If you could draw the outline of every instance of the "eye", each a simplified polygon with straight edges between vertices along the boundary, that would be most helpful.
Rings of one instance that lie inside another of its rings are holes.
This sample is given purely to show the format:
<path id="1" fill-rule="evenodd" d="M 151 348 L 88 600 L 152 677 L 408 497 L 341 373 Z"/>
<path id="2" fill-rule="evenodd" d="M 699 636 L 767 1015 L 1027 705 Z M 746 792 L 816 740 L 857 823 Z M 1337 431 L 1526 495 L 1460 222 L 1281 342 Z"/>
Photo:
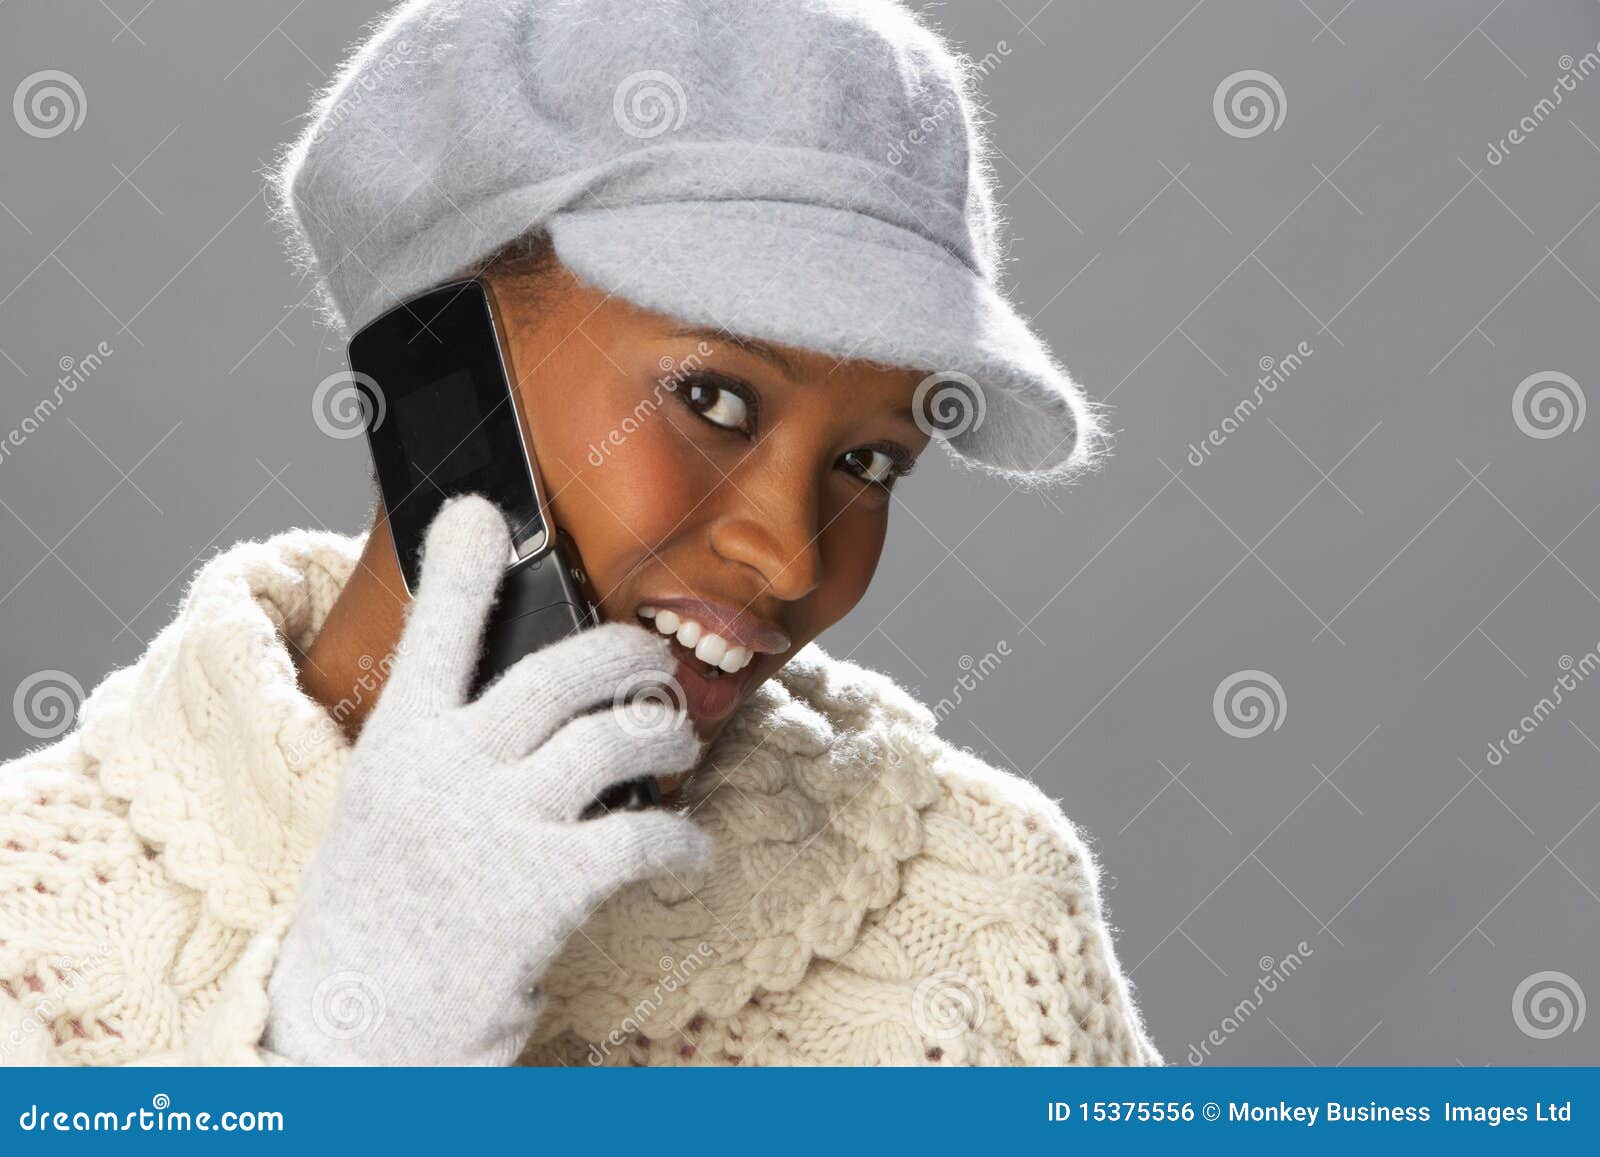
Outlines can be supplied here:
<path id="1" fill-rule="evenodd" d="M 692 410 L 710 423 L 726 429 L 749 432 L 755 399 L 741 387 L 730 382 L 718 380 L 710 375 L 697 375 L 686 379 L 679 387 L 678 391 Z"/>
<path id="2" fill-rule="evenodd" d="M 861 447 L 851 450 L 840 458 L 847 471 L 866 482 L 889 490 L 898 479 L 912 472 L 914 462 L 905 450 L 895 445 Z"/>

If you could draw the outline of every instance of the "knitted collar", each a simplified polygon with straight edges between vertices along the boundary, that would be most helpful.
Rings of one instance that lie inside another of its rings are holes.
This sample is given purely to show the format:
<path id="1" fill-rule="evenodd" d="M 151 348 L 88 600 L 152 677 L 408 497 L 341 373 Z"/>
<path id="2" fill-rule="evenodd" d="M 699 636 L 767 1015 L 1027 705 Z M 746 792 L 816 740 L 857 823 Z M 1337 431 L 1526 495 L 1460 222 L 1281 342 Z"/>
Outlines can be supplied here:
<path id="1" fill-rule="evenodd" d="M 867 915 L 889 903 L 899 890 L 900 865 L 923 846 L 922 811 L 935 800 L 933 715 L 885 676 L 829 656 L 812 643 L 743 703 L 684 790 L 685 806 L 717 845 L 712 864 L 694 873 L 639 882 L 611 896 L 546 973 L 547 1007 L 535 1041 L 566 1030 L 597 1041 L 627 1017 L 647 1032 L 680 1026 L 699 1012 L 729 1016 L 758 993 L 787 991 L 799 982 L 814 958 L 837 959 L 852 947 Z M 127 802 L 130 823 L 172 877 L 203 895 L 201 919 L 248 935 L 276 923 L 296 897 L 300 874 L 326 823 L 350 744 L 325 710 L 299 689 L 290 648 L 308 649 L 360 556 L 364 536 L 298 529 L 238 544 L 210 558 L 192 577 L 177 614 L 134 664 L 112 672 L 83 703 L 78 717 L 80 745 L 108 795 Z"/>

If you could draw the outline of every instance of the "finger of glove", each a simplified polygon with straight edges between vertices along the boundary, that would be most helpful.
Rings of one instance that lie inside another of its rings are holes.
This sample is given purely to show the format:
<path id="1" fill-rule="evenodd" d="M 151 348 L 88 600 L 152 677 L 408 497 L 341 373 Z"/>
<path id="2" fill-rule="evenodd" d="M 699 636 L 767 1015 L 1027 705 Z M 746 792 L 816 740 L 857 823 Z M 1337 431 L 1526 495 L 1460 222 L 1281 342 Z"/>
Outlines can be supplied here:
<path id="1" fill-rule="evenodd" d="M 466 494 L 447 499 L 428 528 L 422 552 L 419 588 L 407 610 L 407 621 L 398 646 L 398 654 L 379 704 L 408 717 L 431 716 L 464 703 L 478 662 L 484 632 L 511 550 L 510 532 L 499 508 L 479 494 Z"/>
<path id="2" fill-rule="evenodd" d="M 589 803 L 612 785 L 646 775 L 664 777 L 691 769 L 697 763 L 703 747 L 687 714 L 658 702 L 642 702 L 578 716 L 557 730 L 546 742 L 519 761 L 504 767 L 503 773 L 516 777 L 517 783 L 501 788 L 508 795 L 527 798 L 539 819 L 575 821 Z"/>
<path id="3" fill-rule="evenodd" d="M 639 698 L 672 698 L 675 706 L 685 703 L 681 690 L 656 690 L 672 680 L 673 662 L 667 640 L 635 623 L 606 623 L 553 642 L 521 658 L 461 711 L 464 724 L 486 752 L 501 762 L 513 762 L 537 748 L 572 717 L 589 710 Z"/>
<path id="4" fill-rule="evenodd" d="M 708 866 L 714 851 L 712 838 L 685 816 L 661 809 L 638 812 L 616 812 L 578 825 L 592 862 L 601 865 L 608 891 L 640 879 Z"/>

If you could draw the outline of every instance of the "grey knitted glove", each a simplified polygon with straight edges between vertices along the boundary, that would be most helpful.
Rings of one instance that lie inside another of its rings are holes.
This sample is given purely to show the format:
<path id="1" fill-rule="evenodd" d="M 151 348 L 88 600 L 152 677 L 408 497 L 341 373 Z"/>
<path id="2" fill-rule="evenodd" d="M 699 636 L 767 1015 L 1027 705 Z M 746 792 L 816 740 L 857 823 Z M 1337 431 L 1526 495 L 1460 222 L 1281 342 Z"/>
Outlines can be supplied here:
<path id="1" fill-rule="evenodd" d="M 448 500 L 427 532 L 420 583 L 386 686 L 354 746 L 325 835 L 305 873 L 298 911 L 283 943 L 268 989 L 271 1007 L 264 1046 L 305 1064 L 509 1065 L 520 1052 L 543 1006 L 538 985 L 547 963 L 599 902 L 633 879 L 704 862 L 711 841 L 685 817 L 664 811 L 620 812 L 579 823 L 581 809 L 610 785 L 645 774 L 664 776 L 692 768 L 702 747 L 685 715 L 647 697 L 620 703 L 619 692 L 643 689 L 673 670 L 666 639 L 636 624 L 602 624 L 526 655 L 472 701 L 467 699 L 483 629 L 512 545 L 504 517 L 487 499 L 470 495 Z"/>

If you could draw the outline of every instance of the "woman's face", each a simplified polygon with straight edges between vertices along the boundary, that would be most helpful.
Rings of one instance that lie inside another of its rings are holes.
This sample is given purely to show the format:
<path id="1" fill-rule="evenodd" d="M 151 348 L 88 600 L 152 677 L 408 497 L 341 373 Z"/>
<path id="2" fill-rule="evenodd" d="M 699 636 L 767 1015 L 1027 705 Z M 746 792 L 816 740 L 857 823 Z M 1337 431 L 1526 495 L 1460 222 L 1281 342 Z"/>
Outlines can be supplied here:
<path id="1" fill-rule="evenodd" d="M 885 539 L 891 488 L 929 441 L 912 417 L 912 398 L 923 373 L 700 331 L 587 286 L 557 263 L 535 308 L 519 300 L 514 281 L 488 278 L 509 350 L 523 414 L 557 522 L 576 542 L 605 621 L 635 621 L 674 637 L 677 676 L 699 736 L 712 740 L 741 702 L 799 649 L 855 607 L 873 577 Z"/>

